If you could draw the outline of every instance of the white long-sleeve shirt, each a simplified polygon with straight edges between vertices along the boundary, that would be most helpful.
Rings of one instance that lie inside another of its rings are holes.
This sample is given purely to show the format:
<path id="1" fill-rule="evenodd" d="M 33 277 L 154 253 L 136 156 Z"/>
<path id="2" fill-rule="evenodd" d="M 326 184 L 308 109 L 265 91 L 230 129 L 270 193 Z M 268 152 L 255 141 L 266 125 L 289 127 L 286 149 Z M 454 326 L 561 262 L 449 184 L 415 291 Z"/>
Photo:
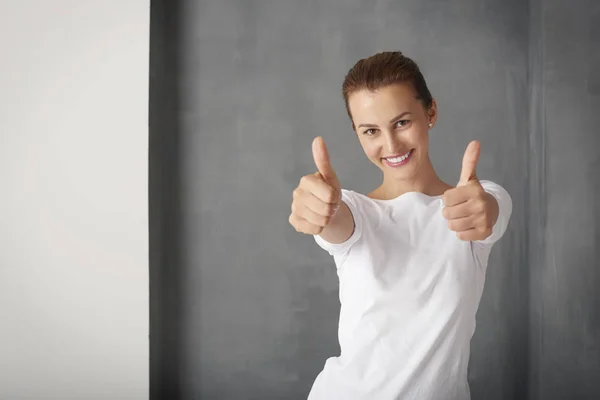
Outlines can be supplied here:
<path id="1" fill-rule="evenodd" d="M 470 400 L 467 376 L 471 339 L 475 329 L 475 317 L 483 290 L 489 253 L 493 245 L 505 233 L 512 211 L 511 197 L 501 186 L 489 181 L 480 181 L 484 189 L 495 197 L 499 205 L 499 215 L 491 236 L 482 241 L 463 242 L 448 227 L 448 223 L 442 214 L 442 196 L 430 196 L 411 191 L 391 200 L 376 200 L 350 190 L 342 190 L 342 199 L 351 211 L 355 222 L 354 233 L 342 244 L 329 243 L 319 236 L 315 236 L 316 242 L 333 256 L 337 268 L 341 307 L 338 332 L 341 354 L 326 360 L 324 367 L 314 382 L 308 400 Z"/>

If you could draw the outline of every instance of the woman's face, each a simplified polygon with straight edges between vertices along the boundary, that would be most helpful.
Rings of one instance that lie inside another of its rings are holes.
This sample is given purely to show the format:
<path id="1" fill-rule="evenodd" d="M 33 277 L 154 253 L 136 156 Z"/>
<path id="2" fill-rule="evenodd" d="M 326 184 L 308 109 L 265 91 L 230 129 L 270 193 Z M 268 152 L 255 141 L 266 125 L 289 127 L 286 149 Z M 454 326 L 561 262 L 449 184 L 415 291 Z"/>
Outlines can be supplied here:
<path id="1" fill-rule="evenodd" d="M 418 172 L 421 166 L 428 165 L 428 136 L 429 124 L 435 124 L 437 107 L 434 99 L 432 107 L 428 111 L 416 97 L 416 93 L 410 83 L 402 83 L 383 87 L 374 92 L 363 90 L 351 94 L 348 103 L 357 135 L 367 157 L 384 172 L 384 176 L 397 180 L 413 180 L 418 179 Z"/>

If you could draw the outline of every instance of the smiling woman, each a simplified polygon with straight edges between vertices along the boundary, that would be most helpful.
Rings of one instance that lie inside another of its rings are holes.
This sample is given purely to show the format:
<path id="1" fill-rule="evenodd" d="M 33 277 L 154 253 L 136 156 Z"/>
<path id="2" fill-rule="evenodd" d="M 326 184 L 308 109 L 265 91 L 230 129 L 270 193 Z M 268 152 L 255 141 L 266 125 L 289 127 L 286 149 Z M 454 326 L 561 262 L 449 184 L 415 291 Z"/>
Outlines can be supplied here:
<path id="1" fill-rule="evenodd" d="M 342 90 L 348 114 L 366 155 L 384 173 L 384 185 L 373 193 L 373 197 L 396 196 L 403 192 L 416 190 L 429 194 L 441 194 L 451 186 L 442 183 L 435 173 L 428 154 L 428 131 L 435 125 L 437 118 L 437 104 L 430 92 L 425 80 L 416 63 L 399 52 L 384 52 L 359 61 L 347 74 L 342 86 Z M 397 182 L 389 186 L 389 180 Z M 392 189 L 391 193 L 384 190 Z"/>
<path id="2" fill-rule="evenodd" d="M 437 119 L 437 106 L 416 63 L 399 52 L 384 52 L 359 61 L 348 73 L 343 85 L 343 92 L 349 117 L 366 156 L 383 174 L 382 185 L 367 195 L 342 188 L 330 161 L 323 138 L 315 138 L 312 151 L 318 172 L 303 177 L 294 192 L 290 222 L 299 232 L 314 235 L 317 244 L 334 256 L 340 282 L 341 312 L 339 322 L 340 356 L 329 358 L 313 385 L 308 399 L 468 399 L 470 395 L 467 374 L 471 339 L 475 329 L 475 316 L 482 293 L 489 254 L 492 247 L 505 233 L 512 211 L 511 197 L 501 186 L 489 181 L 479 181 L 475 172 L 481 146 L 474 140 L 465 152 L 460 180 L 456 186 L 443 182 L 434 170 L 428 151 L 430 129 L 434 127 Z"/>
<path id="3" fill-rule="evenodd" d="M 435 100 L 428 109 L 419 100 L 410 82 L 398 82 L 372 91 L 366 88 L 357 89 L 349 95 L 348 103 L 357 127 L 356 132 L 367 157 L 383 171 L 385 188 L 394 190 L 392 193 L 376 192 L 373 196 L 396 196 L 402 192 L 415 190 L 432 192 L 426 194 L 439 194 L 448 189 L 450 185 L 444 185 L 436 175 L 431 164 L 428 153 L 428 131 L 435 123 L 437 115 Z M 389 186 L 390 180 L 397 183 Z"/>

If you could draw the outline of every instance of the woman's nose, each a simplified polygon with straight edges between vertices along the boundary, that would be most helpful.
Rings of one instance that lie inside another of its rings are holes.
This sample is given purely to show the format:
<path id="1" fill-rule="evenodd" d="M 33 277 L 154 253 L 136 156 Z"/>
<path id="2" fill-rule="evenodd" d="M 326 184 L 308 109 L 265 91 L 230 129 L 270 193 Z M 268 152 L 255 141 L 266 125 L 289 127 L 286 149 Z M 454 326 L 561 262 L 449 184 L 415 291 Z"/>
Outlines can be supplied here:
<path id="1" fill-rule="evenodd" d="M 399 138 L 393 133 L 388 132 L 385 136 L 385 142 L 386 149 L 389 153 L 391 155 L 395 155 L 399 150 L 401 146 L 401 142 Z"/>

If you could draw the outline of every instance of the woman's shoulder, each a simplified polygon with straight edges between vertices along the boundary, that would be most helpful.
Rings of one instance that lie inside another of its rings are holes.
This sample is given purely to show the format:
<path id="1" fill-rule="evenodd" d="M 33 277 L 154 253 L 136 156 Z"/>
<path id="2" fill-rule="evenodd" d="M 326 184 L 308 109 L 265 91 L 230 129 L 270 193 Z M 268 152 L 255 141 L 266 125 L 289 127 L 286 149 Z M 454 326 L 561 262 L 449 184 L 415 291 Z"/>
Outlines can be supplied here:
<path id="1" fill-rule="evenodd" d="M 345 188 L 341 189 L 342 193 L 342 199 L 346 198 L 347 199 L 354 202 L 363 204 L 372 202 L 372 199 L 367 195 L 357 191 L 350 189 L 343 189 Z"/>
<path id="2" fill-rule="evenodd" d="M 384 206 L 374 198 L 373 198 L 371 194 L 364 194 L 360 192 L 350 189 L 342 189 L 342 201 L 349 205 L 349 206 L 353 212 L 359 212 L 362 214 L 377 214 L 381 212 Z"/>

